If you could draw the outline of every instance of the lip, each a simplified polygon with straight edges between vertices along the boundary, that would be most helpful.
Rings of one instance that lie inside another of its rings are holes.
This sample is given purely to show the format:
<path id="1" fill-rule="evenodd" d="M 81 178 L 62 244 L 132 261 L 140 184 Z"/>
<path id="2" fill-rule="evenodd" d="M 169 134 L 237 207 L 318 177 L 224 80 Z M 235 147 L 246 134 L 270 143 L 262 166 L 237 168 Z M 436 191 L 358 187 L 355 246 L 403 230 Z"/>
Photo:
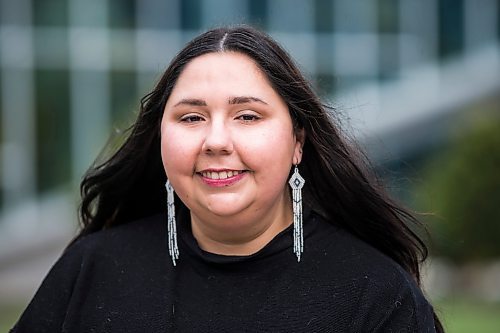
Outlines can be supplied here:
<path id="1" fill-rule="evenodd" d="M 216 169 L 210 168 L 212 169 L 205 169 L 200 171 L 196 173 L 206 185 L 213 187 L 225 187 L 230 186 L 238 182 L 246 176 L 247 170 L 223 169 Z M 226 177 L 228 178 L 218 179 L 210 178 L 203 175 L 210 172 L 221 173 L 225 172 L 230 174 L 233 173 L 237 173 L 234 175 Z"/>

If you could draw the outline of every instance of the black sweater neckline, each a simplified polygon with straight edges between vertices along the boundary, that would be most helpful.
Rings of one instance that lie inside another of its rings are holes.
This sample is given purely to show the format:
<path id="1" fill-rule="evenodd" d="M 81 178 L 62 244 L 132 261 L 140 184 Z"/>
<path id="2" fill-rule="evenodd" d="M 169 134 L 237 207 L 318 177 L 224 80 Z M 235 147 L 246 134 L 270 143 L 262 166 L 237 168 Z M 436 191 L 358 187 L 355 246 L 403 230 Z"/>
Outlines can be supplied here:
<path id="1" fill-rule="evenodd" d="M 228 266 L 233 266 L 242 264 L 246 265 L 266 259 L 269 259 L 284 251 L 289 251 L 290 256 L 296 256 L 293 252 L 293 223 L 274 237 L 271 241 L 258 251 L 249 255 L 226 255 L 209 252 L 201 249 L 192 232 L 189 209 L 182 207 L 177 214 L 177 220 L 180 238 L 181 254 L 185 250 L 186 254 L 203 263 L 210 264 Z M 312 214 L 311 210 L 306 208 L 303 212 L 304 230 L 304 240 L 314 232 L 315 218 L 309 218 Z"/>

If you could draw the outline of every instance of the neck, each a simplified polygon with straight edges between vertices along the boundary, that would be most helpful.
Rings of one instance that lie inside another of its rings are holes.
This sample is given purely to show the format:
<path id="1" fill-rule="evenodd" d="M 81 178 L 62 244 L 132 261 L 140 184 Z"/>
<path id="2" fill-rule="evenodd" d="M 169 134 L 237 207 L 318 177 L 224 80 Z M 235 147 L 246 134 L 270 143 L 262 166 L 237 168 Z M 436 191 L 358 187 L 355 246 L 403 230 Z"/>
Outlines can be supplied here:
<path id="1" fill-rule="evenodd" d="M 235 216 L 222 217 L 216 216 L 209 218 L 200 219 L 195 213 L 191 212 L 191 222 L 193 235 L 202 249 L 208 252 L 225 255 L 250 255 L 256 253 L 265 246 L 278 234 L 289 226 L 293 222 L 292 214 L 291 201 L 287 195 L 269 209 L 261 209 L 266 212 L 258 215 L 254 212 L 243 212 Z"/>

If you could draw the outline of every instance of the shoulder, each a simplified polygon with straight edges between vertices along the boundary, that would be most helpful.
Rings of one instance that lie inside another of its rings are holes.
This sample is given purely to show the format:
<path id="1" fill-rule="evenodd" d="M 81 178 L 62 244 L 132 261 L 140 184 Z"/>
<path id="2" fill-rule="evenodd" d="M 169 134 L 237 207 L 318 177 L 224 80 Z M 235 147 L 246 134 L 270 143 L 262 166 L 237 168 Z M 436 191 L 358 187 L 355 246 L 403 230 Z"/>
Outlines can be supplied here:
<path id="1" fill-rule="evenodd" d="M 81 238 L 67 248 L 49 272 L 12 332 L 42 332 L 79 331 L 76 327 L 85 327 L 104 322 L 101 317 L 110 315 L 114 309 L 124 305 L 123 314 L 131 313 L 126 306 L 128 299 L 140 299 L 144 295 L 154 295 L 149 288 L 165 285 L 166 266 L 166 242 L 163 230 L 162 216 L 154 216 L 93 233 Z M 81 318 L 85 318 L 85 323 L 80 322 Z M 148 279 L 149 284 L 144 283 L 144 279 Z M 96 312 L 96 307 L 102 310 Z M 67 327 L 74 327 L 74 330 Z"/>
<path id="2" fill-rule="evenodd" d="M 371 327 L 378 331 L 402 330 L 411 331 L 425 331 L 426 327 L 432 333 L 433 325 L 432 309 L 414 278 L 397 263 L 374 247 L 341 228 L 337 227 L 317 216 L 316 221 L 323 241 L 317 242 L 315 246 L 322 244 L 321 248 L 316 248 L 316 256 L 323 255 L 321 266 L 325 268 L 325 278 L 350 287 L 350 302 L 353 306 L 353 315 L 352 322 L 360 331 L 364 331 L 367 327 Z"/>
<path id="3" fill-rule="evenodd" d="M 349 278 L 360 277 L 370 277 L 378 281 L 397 280 L 406 281 L 409 277 L 407 272 L 398 264 L 392 259 L 371 245 L 345 230 L 328 221 L 324 218 L 317 214 L 313 213 L 310 222 L 314 223 L 311 242 L 305 245 L 307 250 L 311 249 L 311 256 L 318 258 L 327 266 L 331 268 L 338 266 L 341 272 L 336 272 L 342 274 Z"/>
<path id="4" fill-rule="evenodd" d="M 100 271 L 92 269 L 101 266 L 107 271 L 112 271 L 113 267 L 134 263 L 137 260 L 142 260 L 148 257 L 153 253 L 158 253 L 158 248 L 164 248 L 166 245 L 165 234 L 162 215 L 157 215 L 137 220 L 129 223 L 98 231 L 85 236 L 79 239 L 65 249 L 61 256 L 53 266 L 49 275 L 66 278 L 80 276 L 91 271 L 93 275 Z"/>
<path id="5" fill-rule="evenodd" d="M 166 242 L 163 231 L 162 216 L 158 215 L 146 218 L 93 233 L 82 237 L 66 248 L 60 257 L 52 267 L 43 282 L 40 290 L 51 290 L 60 285 L 66 289 L 66 293 L 70 295 L 75 286 L 86 285 L 92 281 L 105 280 L 111 280 L 121 275 L 125 271 L 130 271 L 146 263 L 153 263 L 152 258 L 158 260 L 162 259 L 162 253 L 166 252 Z"/>
<path id="6" fill-rule="evenodd" d="M 129 223 L 94 232 L 79 239 L 73 244 L 69 246 L 63 255 L 68 257 L 81 256 L 85 257 L 105 254 L 120 255 L 124 255 L 132 251 L 137 254 L 141 253 L 164 242 L 165 230 L 163 215 L 156 215 L 137 220 Z"/>

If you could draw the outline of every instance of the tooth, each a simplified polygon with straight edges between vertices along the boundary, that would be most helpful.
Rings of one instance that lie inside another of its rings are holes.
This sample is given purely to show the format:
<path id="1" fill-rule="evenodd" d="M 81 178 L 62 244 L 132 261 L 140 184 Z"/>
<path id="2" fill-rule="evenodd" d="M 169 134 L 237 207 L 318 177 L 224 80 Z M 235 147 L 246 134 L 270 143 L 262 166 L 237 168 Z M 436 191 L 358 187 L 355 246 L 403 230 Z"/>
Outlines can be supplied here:
<path id="1" fill-rule="evenodd" d="M 211 174 L 211 178 L 214 179 L 219 179 L 219 174 L 216 172 L 212 172 Z"/>
<path id="2" fill-rule="evenodd" d="M 227 179 L 228 175 L 226 171 L 223 171 L 219 173 L 219 179 Z"/>
<path id="3" fill-rule="evenodd" d="M 233 171 L 228 171 L 227 173 L 227 177 L 232 177 L 233 175 Z"/>

